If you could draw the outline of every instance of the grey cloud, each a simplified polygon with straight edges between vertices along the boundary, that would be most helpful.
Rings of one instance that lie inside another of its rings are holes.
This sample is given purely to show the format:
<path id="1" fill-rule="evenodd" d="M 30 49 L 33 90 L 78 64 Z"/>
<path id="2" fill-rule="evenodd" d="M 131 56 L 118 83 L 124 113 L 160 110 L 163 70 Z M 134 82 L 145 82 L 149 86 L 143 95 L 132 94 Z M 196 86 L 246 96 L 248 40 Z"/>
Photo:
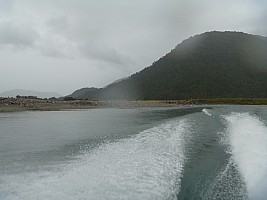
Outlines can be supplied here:
<path id="1" fill-rule="evenodd" d="M 256 25 L 258 24 L 254 24 L 255 28 L 255 34 L 258 34 L 263 36 L 267 36 L 267 26 L 262 24 L 266 24 L 267 22 L 267 4 L 265 0 L 260 0 L 261 4 L 259 4 L 259 6 L 260 8 L 256 11 L 260 13 L 259 16 L 260 16 L 259 23 L 263 25 L 261 26 Z"/>
<path id="2" fill-rule="evenodd" d="M 0 8 L 1 12 L 4 12 L 10 9 L 12 6 L 14 0 L 1 0 L 0 3 Z"/>
<path id="3" fill-rule="evenodd" d="M 89 59 L 92 59 L 98 62 L 103 62 L 107 63 L 108 66 L 111 65 L 114 67 L 120 68 L 126 71 L 129 71 L 128 67 L 134 63 L 130 56 L 125 55 L 117 51 L 116 49 L 108 47 L 105 43 L 96 43 L 91 41 L 89 42 L 83 43 L 79 48 L 81 55 Z"/>
<path id="4" fill-rule="evenodd" d="M 67 51 L 62 48 L 60 48 L 60 47 L 50 43 L 51 44 L 42 44 L 37 47 L 38 51 L 40 51 L 41 54 L 45 56 L 51 57 L 66 58 L 73 58 Z"/>
<path id="5" fill-rule="evenodd" d="M 12 21 L 6 21 L 0 20 L 0 42 L 1 44 L 10 45 L 17 47 L 30 47 L 34 46 L 34 44 L 39 37 L 38 33 L 31 27 L 29 25 L 25 24 L 15 23 Z"/>
<path id="6" fill-rule="evenodd" d="M 45 35 L 40 38 L 40 40 L 38 40 L 33 48 L 44 56 L 52 57 L 65 58 L 70 58 L 72 59 L 76 57 L 77 56 L 76 49 L 76 44 L 70 41 L 61 35 L 60 34 L 50 33 L 51 34 L 46 33 Z"/>
<path id="7" fill-rule="evenodd" d="M 69 29 L 71 25 L 68 19 L 67 15 L 57 15 L 59 16 L 54 16 L 47 20 L 46 24 L 50 29 L 53 33 L 54 30 L 54 32 L 58 32 L 60 33 L 65 32 Z"/>
<path id="8" fill-rule="evenodd" d="M 144 68 L 168 52 L 183 40 L 193 35 L 212 30 L 234 30 L 267 36 L 267 7 L 266 0 L 226 0 L 222 1 L 218 0 L 139 0 L 132 1 L 118 0 L 62 0 L 58 1 L 52 0 L 39 1 L 33 0 L 0 0 L 0 53 L 2 57 L 9 55 L 9 59 L 1 60 L 1 66 L 13 66 L 12 59 L 22 57 L 32 53 L 37 53 L 35 65 L 48 74 L 48 65 L 52 68 L 62 67 L 74 70 L 78 78 L 74 81 L 72 72 L 61 79 L 72 79 L 74 84 L 79 81 L 82 75 L 87 82 L 83 86 L 107 84 L 107 80 L 118 79 L 129 75 Z M 5 51 L 5 46 L 13 46 L 21 50 L 19 54 L 13 52 Z M 32 65 L 32 55 L 29 55 L 29 60 L 24 66 Z M 37 65 L 46 60 L 49 64 Z M 78 73 L 84 69 L 89 74 Z M 24 47 L 28 47 L 31 51 L 24 51 Z M 13 74 L 7 68 L 6 73 Z M 56 57 L 61 59 L 54 59 L 50 57 Z M 62 84 L 62 88 L 67 87 Z"/>

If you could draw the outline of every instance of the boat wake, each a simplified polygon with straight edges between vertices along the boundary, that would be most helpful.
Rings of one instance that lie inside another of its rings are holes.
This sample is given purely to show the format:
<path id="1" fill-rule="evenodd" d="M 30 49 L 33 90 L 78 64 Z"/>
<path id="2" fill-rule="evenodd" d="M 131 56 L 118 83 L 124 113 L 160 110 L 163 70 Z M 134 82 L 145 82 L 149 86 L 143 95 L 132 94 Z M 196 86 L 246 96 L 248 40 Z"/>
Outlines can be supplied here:
<path id="1" fill-rule="evenodd" d="M 267 193 L 267 129 L 265 121 L 253 114 L 237 112 L 229 114 L 229 110 L 223 108 L 219 110 L 204 109 L 200 112 L 179 117 L 163 124 L 143 131 L 136 134 L 119 139 L 113 138 L 105 140 L 84 140 L 75 147 L 80 150 L 70 159 L 64 159 L 49 163 L 45 168 L 11 173 L 2 173 L 0 177 L 0 200 L 51 200 L 64 199 L 68 200 L 75 199 L 79 200 L 86 199 L 109 199 L 143 199 L 147 200 L 176 199 L 244 199 L 261 200 L 266 199 Z M 209 116 L 204 117 L 204 113 Z"/>
<path id="2" fill-rule="evenodd" d="M 249 198 L 250 199 L 254 199 L 261 200 L 266 199 L 267 193 L 267 128 L 261 119 L 254 115 L 247 113 L 233 113 L 222 117 L 227 120 L 228 127 L 226 132 L 226 136 L 229 144 L 229 150 L 232 155 L 233 159 L 237 166 L 245 182 Z"/>
<path id="3" fill-rule="evenodd" d="M 203 112 L 207 115 L 209 116 L 213 116 L 212 115 L 208 109 L 205 108 L 201 111 Z"/>
<path id="4" fill-rule="evenodd" d="M 173 121 L 144 131 L 134 136 L 114 142 L 104 144 L 93 150 L 89 148 L 85 155 L 80 155 L 75 162 L 67 164 L 59 170 L 52 172 L 46 172 L 32 173 L 22 176 L 24 177 L 10 176 L 4 178 L 8 187 L 0 189 L 9 195 L 2 198 L 4 199 L 67 199 L 154 199 L 175 199 L 179 190 L 185 158 L 186 144 L 190 139 L 190 128 L 189 121 L 185 119 Z"/>

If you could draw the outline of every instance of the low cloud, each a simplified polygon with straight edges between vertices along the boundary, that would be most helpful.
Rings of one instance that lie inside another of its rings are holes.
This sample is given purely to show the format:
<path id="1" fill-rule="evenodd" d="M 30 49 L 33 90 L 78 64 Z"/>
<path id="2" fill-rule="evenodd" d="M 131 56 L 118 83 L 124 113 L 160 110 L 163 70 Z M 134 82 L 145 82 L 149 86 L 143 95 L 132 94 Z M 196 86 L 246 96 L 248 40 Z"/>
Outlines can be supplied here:
<path id="1" fill-rule="evenodd" d="M 87 42 L 81 45 L 79 49 L 80 53 L 85 57 L 91 59 L 102 62 L 111 63 L 117 65 L 126 65 L 130 63 L 132 63 L 132 61 L 130 57 L 118 52 L 116 49 L 108 47 L 106 44 L 102 43 L 97 43 L 90 41 L 92 42 Z"/>
<path id="2" fill-rule="evenodd" d="M 40 39 L 38 34 L 30 25 L 22 23 L 15 23 L 11 21 L 0 20 L 0 44 L 5 45 L 11 45 L 18 48 L 27 47 L 33 47 L 35 44 L 36 40 Z"/>
<path id="3" fill-rule="evenodd" d="M 138 0 L 134 1 L 116 0 L 103 0 L 99 1 L 91 0 L 66 0 L 62 1 L 48 0 L 43 1 L 29 0 L 0 0 L 0 56 L 4 57 L 0 64 L 7 67 L 3 74 L 10 74 L 8 80 L 13 79 L 12 72 L 17 71 L 9 66 L 17 66 L 21 68 L 31 66 L 42 69 L 44 73 L 40 74 L 31 71 L 32 76 L 42 76 L 46 72 L 50 74 L 48 66 L 59 69 L 61 67 L 76 70 L 68 75 L 58 72 L 64 79 L 73 80 L 73 84 L 81 78 L 73 79 L 73 73 L 77 73 L 76 77 L 84 76 L 87 86 L 106 84 L 108 80 L 127 76 L 148 66 L 168 52 L 183 40 L 193 35 L 208 31 L 216 30 L 223 31 L 227 30 L 240 31 L 267 36 L 267 7 L 266 0 L 227 0 L 223 1 L 215 0 L 204 0 L 200 1 L 190 0 Z M 84 74 L 83 70 L 89 73 Z M 63 89 L 67 85 L 62 85 Z M 14 49 L 18 50 L 10 52 Z"/>
<path id="4" fill-rule="evenodd" d="M 59 16 L 54 16 L 47 20 L 46 25 L 51 32 L 54 33 L 63 33 L 67 31 L 71 27 L 71 23 L 69 22 L 68 17 L 67 15 L 57 15 Z"/>

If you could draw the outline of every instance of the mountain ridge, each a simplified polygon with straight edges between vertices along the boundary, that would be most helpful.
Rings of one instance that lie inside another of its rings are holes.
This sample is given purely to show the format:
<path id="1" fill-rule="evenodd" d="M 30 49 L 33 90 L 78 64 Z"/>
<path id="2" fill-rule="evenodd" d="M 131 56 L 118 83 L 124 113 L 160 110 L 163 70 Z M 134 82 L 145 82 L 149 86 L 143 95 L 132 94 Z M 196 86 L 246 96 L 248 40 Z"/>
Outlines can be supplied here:
<path id="1" fill-rule="evenodd" d="M 267 41 L 266 37 L 258 36 L 240 32 L 223 32 L 213 31 L 196 35 L 185 40 L 178 44 L 175 48 L 148 67 L 134 74 L 127 79 L 107 86 L 108 87 L 98 89 L 93 92 L 88 92 L 77 98 L 104 99 L 180 99 L 203 98 L 208 98 L 267 97 Z"/>

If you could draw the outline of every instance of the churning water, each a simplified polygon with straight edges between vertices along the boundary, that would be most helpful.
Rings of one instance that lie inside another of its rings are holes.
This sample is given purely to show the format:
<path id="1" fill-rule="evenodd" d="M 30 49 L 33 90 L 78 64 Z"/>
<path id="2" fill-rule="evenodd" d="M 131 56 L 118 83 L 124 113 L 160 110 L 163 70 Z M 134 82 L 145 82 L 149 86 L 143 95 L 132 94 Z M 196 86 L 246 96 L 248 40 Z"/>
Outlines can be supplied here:
<path id="1" fill-rule="evenodd" d="M 217 106 L 205 107 L 191 106 L 193 107 L 136 109 L 132 110 L 122 109 L 100 109 L 76 111 L 0 113 L 0 200 L 21 200 L 96 199 L 241 199 L 266 199 L 267 195 L 267 106 Z"/>

